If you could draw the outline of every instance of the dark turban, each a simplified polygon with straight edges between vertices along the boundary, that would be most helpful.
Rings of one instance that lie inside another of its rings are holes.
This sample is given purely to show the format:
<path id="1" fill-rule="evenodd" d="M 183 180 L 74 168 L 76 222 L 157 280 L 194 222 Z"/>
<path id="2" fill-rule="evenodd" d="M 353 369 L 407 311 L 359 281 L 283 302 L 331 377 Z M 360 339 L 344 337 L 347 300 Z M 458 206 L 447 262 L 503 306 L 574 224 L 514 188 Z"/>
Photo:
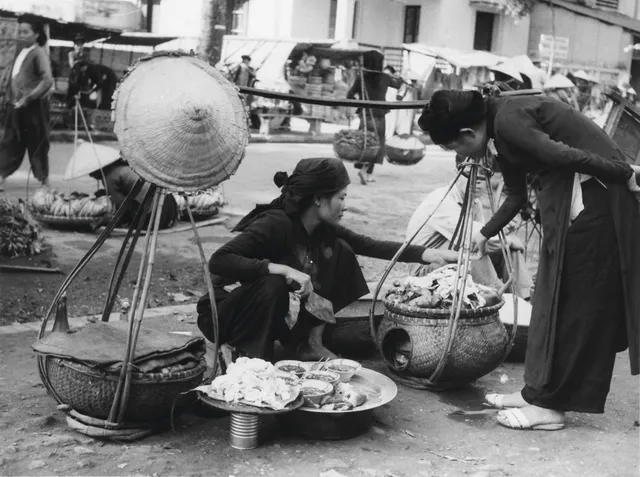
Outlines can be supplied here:
<path id="1" fill-rule="evenodd" d="M 274 209 L 283 209 L 288 215 L 302 212 L 301 208 L 309 198 L 315 196 L 319 197 L 334 194 L 348 185 L 351 181 L 342 160 L 331 158 L 310 158 L 300 160 L 290 176 L 285 172 L 277 172 L 274 176 L 274 182 L 281 190 L 281 195 L 269 204 L 263 204 L 259 205 L 239 222 L 233 231 L 243 231 L 260 213 Z"/>
<path id="2" fill-rule="evenodd" d="M 486 117 L 486 101 L 480 92 L 473 91 L 441 90 L 435 92 L 427 105 L 423 110 L 418 122 L 419 126 L 430 135 L 433 142 L 439 145 L 449 143 L 457 138 L 461 129 L 475 127 Z"/>

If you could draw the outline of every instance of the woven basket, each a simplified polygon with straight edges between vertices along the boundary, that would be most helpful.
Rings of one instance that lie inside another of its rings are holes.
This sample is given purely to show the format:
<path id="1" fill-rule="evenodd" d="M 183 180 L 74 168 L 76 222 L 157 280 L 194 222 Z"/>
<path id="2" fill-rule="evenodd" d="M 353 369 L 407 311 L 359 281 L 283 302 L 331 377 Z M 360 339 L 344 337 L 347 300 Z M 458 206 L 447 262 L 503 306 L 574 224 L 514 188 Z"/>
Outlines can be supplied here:
<path id="1" fill-rule="evenodd" d="M 431 377 L 445 352 L 447 341 L 447 333 L 451 311 L 447 309 L 423 309 L 395 303 L 384 300 L 386 310 L 378 331 L 378 345 L 383 353 L 383 357 L 390 368 L 399 375 L 427 379 Z M 505 302 L 475 310 L 462 310 L 450 354 L 443 372 L 437 381 L 459 385 L 472 382 L 496 368 L 500 363 L 508 343 L 507 333 L 500 320 L 498 312 Z M 405 350 L 406 362 L 398 361 L 397 354 L 401 348 Z"/>
<path id="2" fill-rule="evenodd" d="M 523 362 L 525 359 L 527 344 L 529 328 L 528 326 L 518 325 L 513 347 L 507 357 L 508 361 Z M 511 324 L 504 324 L 504 325 L 510 340 L 512 335 L 513 325 Z"/>
<path id="3" fill-rule="evenodd" d="M 96 231 L 98 227 L 108 221 L 112 217 L 107 215 L 94 217 L 64 217 L 32 213 L 33 217 L 40 222 L 54 228 L 62 228 L 66 229 L 71 228 L 89 228 Z"/>
<path id="4" fill-rule="evenodd" d="M 244 156 L 249 136 L 247 111 L 237 88 L 212 66 L 194 56 L 181 52 L 159 52 L 139 60 L 122 79 L 114 96 L 115 130 L 123 156 L 140 176 L 147 181 L 173 191 L 196 191 L 213 188 L 234 174 Z"/>
<path id="5" fill-rule="evenodd" d="M 109 373 L 97 370 L 77 362 L 51 357 L 41 356 L 45 361 L 45 369 L 56 398 L 60 404 L 66 404 L 84 415 L 99 419 L 107 419 L 113 403 L 120 373 Z M 155 373 L 151 374 L 133 373 L 128 404 L 124 418 L 128 422 L 147 422 L 169 416 L 172 405 L 180 393 L 186 392 L 198 386 L 202 381 L 206 366 L 204 358 L 196 367 L 185 371 L 170 373 Z"/>
<path id="6" fill-rule="evenodd" d="M 358 300 L 336 314 L 336 323 L 327 325 L 324 332 L 323 341 L 328 348 L 334 352 L 343 356 L 348 357 L 360 358 L 369 356 L 375 353 L 376 348 L 371 336 L 369 321 L 369 315 L 372 304 L 372 300 Z M 379 300 L 376 304 L 376 309 L 374 317 L 376 321 L 377 326 L 380 322 L 384 314 L 384 306 Z"/>
<path id="7" fill-rule="evenodd" d="M 405 165 L 407 166 L 416 164 L 424 158 L 425 154 L 424 149 L 406 149 L 398 148 L 387 145 L 386 150 L 388 162 L 395 165 Z"/>
<path id="8" fill-rule="evenodd" d="M 372 161 L 377 157 L 380 147 L 376 145 L 368 147 L 363 152 L 362 148 L 352 144 L 340 143 L 333 142 L 333 148 L 336 156 L 342 160 L 355 162 L 360 161 Z M 378 144 L 377 137 L 374 144 Z"/>

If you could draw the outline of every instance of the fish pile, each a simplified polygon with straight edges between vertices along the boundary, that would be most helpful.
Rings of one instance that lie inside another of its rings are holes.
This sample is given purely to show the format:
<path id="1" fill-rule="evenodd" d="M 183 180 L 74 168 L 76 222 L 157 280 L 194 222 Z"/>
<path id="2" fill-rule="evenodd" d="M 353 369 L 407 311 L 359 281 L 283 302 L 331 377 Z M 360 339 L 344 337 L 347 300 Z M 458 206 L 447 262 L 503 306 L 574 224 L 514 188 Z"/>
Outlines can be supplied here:
<path id="1" fill-rule="evenodd" d="M 285 380 L 272 364 L 261 359 L 241 357 L 227 367 L 226 374 L 219 376 L 209 385 L 202 386 L 196 389 L 215 399 L 229 403 L 236 403 L 269 408 L 277 410 L 283 409 L 298 398 L 300 391 L 300 387 Z"/>
<path id="2" fill-rule="evenodd" d="M 440 268 L 422 277 L 407 277 L 403 279 L 394 281 L 393 286 L 386 295 L 386 301 L 397 304 L 404 304 L 420 308 L 430 308 L 447 309 L 453 306 L 456 276 L 458 275 L 458 267 L 455 263 Z M 466 278 L 462 310 L 472 310 L 500 303 L 501 299 L 496 291 L 490 287 L 475 283 L 469 273 Z M 458 287 L 462 286 L 462 280 L 459 280 Z"/>
<path id="3" fill-rule="evenodd" d="M 98 197 L 82 193 L 74 192 L 67 196 L 52 189 L 43 189 L 36 190 L 30 202 L 30 208 L 33 213 L 42 215 L 71 218 L 98 218 L 115 214 L 116 209 L 109 197 L 105 195 Z"/>

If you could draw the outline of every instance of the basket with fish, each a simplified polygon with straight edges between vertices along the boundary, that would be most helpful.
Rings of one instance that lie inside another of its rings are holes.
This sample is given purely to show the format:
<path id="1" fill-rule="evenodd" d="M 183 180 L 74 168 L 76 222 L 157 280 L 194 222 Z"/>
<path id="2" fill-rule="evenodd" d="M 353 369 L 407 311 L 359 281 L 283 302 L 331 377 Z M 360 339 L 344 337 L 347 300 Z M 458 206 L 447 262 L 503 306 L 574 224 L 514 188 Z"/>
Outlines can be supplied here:
<path id="1" fill-rule="evenodd" d="M 458 265 L 447 265 L 423 277 L 409 277 L 396 281 L 384 298 L 385 314 L 377 333 L 378 345 L 387 364 L 396 377 L 406 384 L 416 387 L 433 388 L 429 381 L 437 369 L 440 373 L 438 381 L 440 388 L 448 388 L 472 382 L 491 371 L 501 363 L 508 344 L 508 335 L 500 320 L 499 311 L 504 303 L 498 292 L 491 288 L 475 283 L 470 275 L 458 277 Z M 454 320 L 454 303 L 460 303 L 459 316 Z M 442 358 L 446 356 L 446 365 L 442 371 Z M 463 296 L 457 298 L 458 292 L 464 288 Z"/>

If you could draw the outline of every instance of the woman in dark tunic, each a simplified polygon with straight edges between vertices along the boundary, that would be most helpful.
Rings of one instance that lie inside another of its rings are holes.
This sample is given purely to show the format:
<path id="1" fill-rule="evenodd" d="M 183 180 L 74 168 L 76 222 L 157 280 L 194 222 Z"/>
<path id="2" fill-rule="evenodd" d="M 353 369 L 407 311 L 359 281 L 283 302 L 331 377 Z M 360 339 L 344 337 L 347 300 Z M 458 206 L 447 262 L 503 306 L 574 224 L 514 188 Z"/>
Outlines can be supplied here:
<path id="1" fill-rule="evenodd" d="M 125 160 L 120 159 L 115 162 L 89 174 L 93 178 L 102 182 L 105 187 L 106 191 L 117 210 L 122 206 L 127 196 L 140 178 L 131 168 Z M 172 194 L 166 194 L 159 225 L 161 230 L 172 227 L 178 219 L 178 206 Z M 127 225 L 131 223 L 145 196 L 149 187 L 148 183 L 144 185 L 139 194 L 130 205 L 128 209 L 122 217 L 120 224 Z M 150 218 L 150 214 L 148 210 L 144 226 L 146 227 Z"/>
<path id="2" fill-rule="evenodd" d="M 355 255 L 361 255 L 390 260 L 400 247 L 401 243 L 381 241 L 357 234 L 338 224 L 345 210 L 346 187 L 351 182 L 342 161 L 335 159 L 314 158 L 301 160 L 290 177 L 284 172 L 277 173 L 273 180 L 282 190 L 281 195 L 269 204 L 258 206 L 234 228 L 241 233 L 213 254 L 208 265 L 213 276 L 215 297 L 219 320 L 220 343 L 235 348 L 237 354 L 272 360 L 274 340 L 279 340 L 286 348 L 297 352 L 299 359 L 314 360 L 324 356 L 335 356 L 321 344 L 325 323 L 312 316 L 301 306 L 297 322 L 290 330 L 286 323 L 290 302 L 289 292 L 296 290 L 302 300 L 312 291 L 331 302 L 335 313 L 370 292 Z M 457 253 L 449 251 L 432 250 L 410 245 L 399 259 L 405 262 L 422 262 L 443 264 L 447 261 L 456 261 Z M 209 295 L 205 295 L 198 303 L 198 326 L 206 338 L 213 341 Z M 223 286 L 240 281 L 240 286 L 229 292 Z"/>
<path id="3" fill-rule="evenodd" d="M 496 408 L 511 408 L 498 413 L 498 423 L 513 428 L 556 430 L 564 427 L 565 411 L 602 413 L 611 382 L 616 353 L 629 348 L 632 375 L 638 374 L 640 362 L 638 351 L 640 312 L 640 216 L 637 201 L 632 192 L 640 190 L 635 180 L 640 168 L 626 163 L 623 154 L 606 133 L 572 107 L 554 99 L 542 96 L 501 97 L 484 99 L 479 92 L 437 91 L 424 109 L 419 123 L 435 142 L 466 157 L 485 155 L 490 140 L 494 141 L 498 164 L 504 179 L 507 198 L 495 215 L 473 238 L 477 247 L 483 254 L 488 239 L 496 235 L 518 212 L 527 199 L 526 173 L 537 173 L 540 185 L 537 192 L 544 237 L 540 255 L 525 364 L 525 385 L 522 391 L 507 395 L 487 394 L 487 401 Z"/>

